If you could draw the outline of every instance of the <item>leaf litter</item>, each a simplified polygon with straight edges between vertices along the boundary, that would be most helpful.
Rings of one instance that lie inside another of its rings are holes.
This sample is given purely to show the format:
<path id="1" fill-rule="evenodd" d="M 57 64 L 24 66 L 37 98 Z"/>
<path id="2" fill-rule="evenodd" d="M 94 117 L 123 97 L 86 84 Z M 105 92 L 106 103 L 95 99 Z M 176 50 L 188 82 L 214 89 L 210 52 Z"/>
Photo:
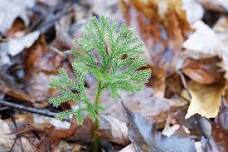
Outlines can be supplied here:
<path id="1" fill-rule="evenodd" d="M 0 39 L 0 88 L 1 100 L 5 100 L 17 105 L 39 109 L 44 109 L 54 113 L 78 106 L 71 102 L 58 108 L 51 107 L 47 102 L 48 98 L 59 92 L 48 88 L 50 78 L 55 77 L 59 68 L 64 67 L 70 75 L 72 69 L 68 66 L 72 57 L 68 52 L 72 47 L 74 37 L 80 37 L 82 27 L 90 17 L 104 15 L 120 23 L 124 22 L 136 30 L 146 46 L 145 54 L 148 64 L 148 68 L 152 69 L 152 75 L 144 90 L 136 94 L 127 94 L 123 91 L 119 102 L 110 98 L 110 94 L 106 91 L 101 98 L 106 108 L 100 119 L 102 123 L 97 134 L 102 138 L 102 149 L 107 151 L 118 150 L 124 152 L 147 151 L 151 152 L 164 151 L 173 151 L 178 152 L 187 151 L 191 152 L 198 151 L 227 151 L 227 141 L 226 137 L 227 131 L 227 86 L 228 70 L 227 37 L 228 25 L 226 1 L 216 0 L 211 1 L 197 0 L 165 0 L 161 1 L 155 0 L 114 0 L 106 2 L 102 0 L 68 1 L 55 1 L 27 0 L 20 3 L 16 0 L 11 1 L 3 0 L 0 5 Z M 17 108 L 0 105 L 0 125 L 2 129 L 0 141 L 0 151 L 7 151 L 11 149 L 15 151 L 45 151 L 49 150 L 64 151 L 90 151 L 91 137 L 90 133 L 94 126 L 90 120 L 86 120 L 83 125 L 79 126 L 72 121 L 62 122 L 47 116 L 32 115 Z M 91 96 L 94 91 L 96 83 L 93 77 L 88 76 L 86 80 L 87 93 Z M 218 16 L 213 25 L 208 24 L 215 14 Z M 206 14 L 210 11 L 208 19 Z M 14 123 L 17 127 L 9 125 Z"/>

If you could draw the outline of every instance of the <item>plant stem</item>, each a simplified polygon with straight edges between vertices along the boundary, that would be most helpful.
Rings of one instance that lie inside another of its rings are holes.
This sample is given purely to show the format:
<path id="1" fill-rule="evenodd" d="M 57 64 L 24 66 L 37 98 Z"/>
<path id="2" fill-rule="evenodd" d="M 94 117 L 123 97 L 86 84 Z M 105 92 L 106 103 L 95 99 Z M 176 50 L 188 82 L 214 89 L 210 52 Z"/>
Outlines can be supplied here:
<path id="1" fill-rule="evenodd" d="M 98 107 L 100 100 L 101 91 L 102 91 L 101 87 L 101 83 L 99 80 L 98 85 L 98 86 L 95 99 L 95 106 Z M 95 121 L 96 127 L 97 129 L 99 126 L 99 113 L 96 109 L 96 112 L 97 116 Z"/>
<path id="2" fill-rule="evenodd" d="M 99 113 L 96 108 L 96 112 L 97 116 L 95 120 L 95 128 L 92 133 L 92 134 L 94 141 L 94 145 L 93 150 L 94 152 L 98 152 L 99 150 L 99 140 L 96 134 L 97 129 L 98 131 L 99 125 Z M 100 81 L 98 81 L 98 85 L 96 93 L 95 102 L 95 106 L 98 107 L 100 101 L 100 97 L 102 90 L 102 85 Z"/>

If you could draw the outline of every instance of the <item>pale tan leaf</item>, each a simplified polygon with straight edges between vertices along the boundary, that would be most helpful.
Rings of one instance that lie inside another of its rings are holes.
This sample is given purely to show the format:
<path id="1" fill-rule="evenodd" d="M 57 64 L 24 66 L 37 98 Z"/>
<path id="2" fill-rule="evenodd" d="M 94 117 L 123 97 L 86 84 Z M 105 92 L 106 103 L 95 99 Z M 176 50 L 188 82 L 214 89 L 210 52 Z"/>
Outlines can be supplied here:
<path id="1" fill-rule="evenodd" d="M 191 95 L 191 99 L 190 100 L 191 102 L 186 115 L 185 117 L 188 118 L 194 115 L 195 114 L 199 114 L 208 118 L 213 118 L 217 116 L 221 102 L 221 98 L 224 92 L 225 88 L 225 83 L 209 85 L 204 85 L 198 84 L 193 81 L 190 81 L 188 85 L 188 89 Z"/>

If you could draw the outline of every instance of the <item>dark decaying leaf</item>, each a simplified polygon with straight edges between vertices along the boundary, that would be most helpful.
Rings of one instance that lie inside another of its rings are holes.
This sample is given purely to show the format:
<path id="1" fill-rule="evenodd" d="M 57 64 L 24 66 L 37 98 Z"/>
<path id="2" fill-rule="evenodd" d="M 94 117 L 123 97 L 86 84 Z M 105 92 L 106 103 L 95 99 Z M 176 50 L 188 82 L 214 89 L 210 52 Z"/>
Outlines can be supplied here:
<path id="1" fill-rule="evenodd" d="M 127 107 L 123 105 L 127 115 L 129 123 L 129 135 L 131 140 L 136 146 L 138 151 L 141 152 L 196 152 L 194 141 L 189 138 L 180 137 L 172 136 L 168 137 L 163 135 L 158 131 L 156 129 L 155 124 L 149 122 L 144 119 L 143 117 L 136 113 L 131 112 Z"/>

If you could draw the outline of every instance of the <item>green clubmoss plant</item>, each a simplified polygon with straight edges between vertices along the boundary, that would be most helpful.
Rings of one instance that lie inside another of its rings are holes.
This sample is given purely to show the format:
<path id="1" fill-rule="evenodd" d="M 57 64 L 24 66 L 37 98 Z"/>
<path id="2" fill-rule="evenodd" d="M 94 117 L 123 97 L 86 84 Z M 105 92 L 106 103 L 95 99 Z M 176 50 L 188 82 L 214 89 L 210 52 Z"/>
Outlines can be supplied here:
<path id="1" fill-rule="evenodd" d="M 74 55 L 74 59 L 72 63 L 75 78 L 70 78 L 64 69 L 60 69 L 58 77 L 51 81 L 50 86 L 59 90 L 61 95 L 52 98 L 48 101 L 52 104 L 57 107 L 60 105 L 69 101 L 77 102 L 78 108 L 65 111 L 58 114 L 59 119 L 69 118 L 73 114 L 76 118 L 78 123 L 81 124 L 86 117 L 90 118 L 95 122 L 97 129 L 99 126 L 99 116 L 100 112 L 103 108 L 100 102 L 100 98 L 103 90 L 109 90 L 112 97 L 118 97 L 118 92 L 124 90 L 130 92 L 135 92 L 142 89 L 150 76 L 150 71 L 146 70 L 140 70 L 140 68 L 146 65 L 143 55 L 144 45 L 135 32 L 127 26 L 112 22 L 105 17 L 101 17 L 97 20 L 94 16 L 85 27 L 81 38 L 76 41 L 77 45 L 81 49 L 77 50 L 72 49 L 72 54 Z M 96 78 L 97 87 L 94 99 L 91 101 L 86 94 L 85 81 L 85 76 L 91 74 Z"/>

